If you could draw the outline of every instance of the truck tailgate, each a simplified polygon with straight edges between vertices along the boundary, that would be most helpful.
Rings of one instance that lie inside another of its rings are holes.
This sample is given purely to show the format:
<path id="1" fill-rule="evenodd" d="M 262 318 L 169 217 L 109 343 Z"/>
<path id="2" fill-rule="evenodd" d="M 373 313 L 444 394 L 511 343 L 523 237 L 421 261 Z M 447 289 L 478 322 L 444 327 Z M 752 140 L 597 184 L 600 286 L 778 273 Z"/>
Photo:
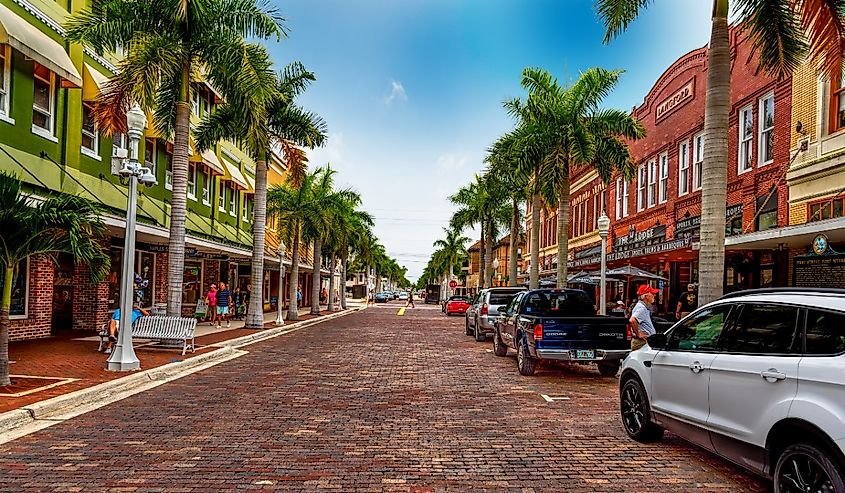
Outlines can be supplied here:
<path id="1" fill-rule="evenodd" d="M 542 339 L 535 338 L 535 344 L 538 349 L 586 349 L 619 350 L 630 349 L 630 344 L 626 334 L 627 323 L 624 318 L 595 316 L 580 317 L 543 318 L 537 320 L 543 324 L 543 334 Z"/>

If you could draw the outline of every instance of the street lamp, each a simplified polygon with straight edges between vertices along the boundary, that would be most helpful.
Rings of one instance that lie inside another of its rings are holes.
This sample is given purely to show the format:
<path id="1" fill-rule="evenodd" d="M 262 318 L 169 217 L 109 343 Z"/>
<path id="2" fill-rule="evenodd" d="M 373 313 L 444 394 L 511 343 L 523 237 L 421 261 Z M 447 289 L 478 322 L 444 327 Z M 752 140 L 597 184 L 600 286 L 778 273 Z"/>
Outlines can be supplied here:
<path id="1" fill-rule="evenodd" d="M 496 257 L 492 262 L 492 266 L 494 271 L 498 274 L 498 271 L 500 264 L 498 257 Z M 497 280 L 501 280 L 501 276 L 497 276 Z"/>
<path id="2" fill-rule="evenodd" d="M 279 294 L 277 300 L 277 318 L 275 322 L 278 327 L 284 325 L 283 314 L 283 288 L 285 271 L 284 262 L 286 251 L 286 245 L 281 240 L 278 251 L 280 258 L 279 281 Z"/>
<path id="3" fill-rule="evenodd" d="M 107 362 L 107 369 L 111 371 L 126 371 L 140 369 L 140 364 L 132 344 L 132 319 L 134 295 L 133 283 L 134 279 L 135 241 L 137 194 L 138 182 L 149 187 L 156 185 L 157 181 L 149 168 L 140 166 L 138 159 L 138 146 L 147 122 L 145 114 L 136 103 L 127 113 L 127 134 L 129 142 L 129 159 L 123 161 L 121 169 L 117 172 L 122 182 L 128 180 L 128 195 L 126 215 L 124 253 L 123 251 L 122 275 L 120 295 L 120 312 L 118 340 Z"/>
<path id="4" fill-rule="evenodd" d="M 600 285 L 600 315 L 606 315 L 606 260 L 607 254 L 606 250 L 607 240 L 610 224 L 610 220 L 603 209 L 603 211 L 597 221 L 599 233 L 601 240 L 601 262 Z"/>

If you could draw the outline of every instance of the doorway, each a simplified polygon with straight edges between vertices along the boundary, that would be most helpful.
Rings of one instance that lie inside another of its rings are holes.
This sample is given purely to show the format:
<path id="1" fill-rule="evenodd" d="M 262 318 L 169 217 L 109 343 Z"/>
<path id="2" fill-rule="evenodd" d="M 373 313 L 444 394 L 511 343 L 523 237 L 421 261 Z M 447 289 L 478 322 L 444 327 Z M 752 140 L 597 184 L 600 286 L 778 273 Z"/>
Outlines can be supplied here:
<path id="1" fill-rule="evenodd" d="M 51 329 L 52 334 L 54 334 L 71 329 L 73 320 L 73 287 L 74 265 L 73 256 L 66 254 L 59 254 L 55 271 L 54 282 L 52 310 Z"/>

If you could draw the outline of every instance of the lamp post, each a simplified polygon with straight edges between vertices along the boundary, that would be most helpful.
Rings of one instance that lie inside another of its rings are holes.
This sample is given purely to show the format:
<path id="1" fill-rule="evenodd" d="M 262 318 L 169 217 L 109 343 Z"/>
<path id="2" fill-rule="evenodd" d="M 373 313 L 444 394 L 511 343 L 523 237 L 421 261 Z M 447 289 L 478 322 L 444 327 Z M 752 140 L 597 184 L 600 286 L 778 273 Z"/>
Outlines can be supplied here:
<path id="1" fill-rule="evenodd" d="M 610 220 L 603 209 L 603 211 L 597 221 L 599 233 L 601 240 L 601 261 L 600 284 L 600 315 L 606 315 L 606 259 L 607 255 L 606 250 L 607 238 L 610 225 Z"/>
<path id="2" fill-rule="evenodd" d="M 126 371 L 140 369 L 140 364 L 132 344 L 132 319 L 134 295 L 133 283 L 135 276 L 134 264 L 135 256 L 135 237 L 138 182 L 149 187 L 157 184 L 156 179 L 149 168 L 140 166 L 138 159 L 138 145 L 147 122 L 145 114 L 136 103 L 127 113 L 127 134 L 129 142 L 129 159 L 124 161 L 118 173 L 122 181 L 128 179 L 128 193 L 120 297 L 120 312 L 118 340 L 107 362 L 107 369 L 111 371 Z"/>
<path id="3" fill-rule="evenodd" d="M 281 240 L 278 251 L 280 258 L 279 281 L 279 293 L 277 301 L 277 318 L 275 323 L 278 327 L 284 325 L 283 314 L 283 289 L 285 270 L 284 263 L 284 259 L 286 252 L 286 245 Z"/>
<path id="4" fill-rule="evenodd" d="M 498 269 L 500 265 L 499 261 L 498 256 L 492 261 L 492 266 L 494 271 L 498 274 Z M 501 281 L 501 276 L 497 275 L 497 280 Z"/>

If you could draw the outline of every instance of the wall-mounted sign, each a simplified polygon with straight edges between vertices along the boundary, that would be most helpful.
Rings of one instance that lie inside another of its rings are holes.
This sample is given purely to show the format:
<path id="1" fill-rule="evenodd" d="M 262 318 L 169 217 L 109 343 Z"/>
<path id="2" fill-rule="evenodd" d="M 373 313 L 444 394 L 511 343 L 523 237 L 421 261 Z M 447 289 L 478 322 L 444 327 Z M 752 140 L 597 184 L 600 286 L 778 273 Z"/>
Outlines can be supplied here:
<path id="1" fill-rule="evenodd" d="M 613 248 L 614 252 L 630 249 L 661 242 L 665 240 L 666 232 L 666 225 L 655 226 L 643 231 L 637 231 L 636 226 L 632 225 L 629 230 L 628 234 L 616 237 L 613 244 Z"/>
<path id="2" fill-rule="evenodd" d="M 812 246 L 813 252 L 817 255 L 824 255 L 828 251 L 829 243 L 827 237 L 823 234 L 819 234 L 813 239 Z"/>
<path id="3" fill-rule="evenodd" d="M 684 86 L 657 105 L 656 114 L 656 120 L 659 120 L 680 107 L 684 104 L 693 99 L 695 91 L 695 79 L 693 78 L 688 81 Z"/>
<path id="4" fill-rule="evenodd" d="M 697 237 L 700 229 L 701 215 L 695 216 L 686 216 L 680 219 L 675 222 L 674 235 L 675 238 Z M 732 234 L 727 228 L 734 219 L 741 218 L 743 209 L 742 203 L 726 207 L 726 235 Z"/>

